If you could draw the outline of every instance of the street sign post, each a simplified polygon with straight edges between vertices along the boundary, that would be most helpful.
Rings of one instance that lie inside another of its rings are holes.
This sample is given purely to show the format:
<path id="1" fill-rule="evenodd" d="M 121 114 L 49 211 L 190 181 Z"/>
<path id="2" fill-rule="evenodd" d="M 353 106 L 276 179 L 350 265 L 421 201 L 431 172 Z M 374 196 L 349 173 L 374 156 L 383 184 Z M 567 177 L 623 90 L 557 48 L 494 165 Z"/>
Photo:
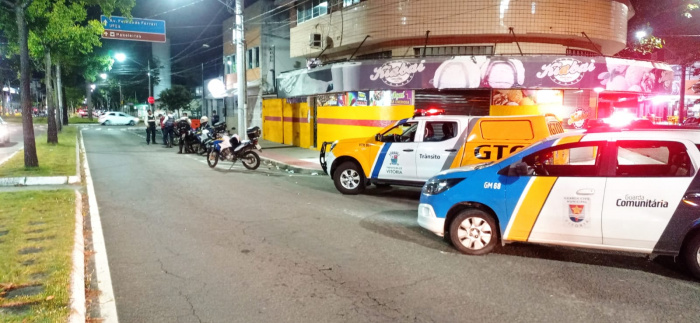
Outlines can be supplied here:
<path id="1" fill-rule="evenodd" d="M 166 26 L 165 21 L 161 20 L 140 19 L 136 18 L 129 19 L 124 17 L 115 16 L 109 17 L 102 15 L 100 19 L 105 29 L 103 34 L 103 38 L 108 39 L 129 40 L 133 41 L 156 42 L 166 42 Z"/>

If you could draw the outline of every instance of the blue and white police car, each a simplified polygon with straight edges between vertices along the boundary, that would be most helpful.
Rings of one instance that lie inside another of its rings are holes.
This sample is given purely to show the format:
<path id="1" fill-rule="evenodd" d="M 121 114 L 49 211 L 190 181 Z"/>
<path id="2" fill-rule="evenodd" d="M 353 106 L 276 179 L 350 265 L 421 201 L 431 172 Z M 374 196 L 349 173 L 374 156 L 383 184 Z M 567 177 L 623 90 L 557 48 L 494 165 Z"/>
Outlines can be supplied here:
<path id="1" fill-rule="evenodd" d="M 603 132 L 594 131 L 567 133 L 550 137 L 500 161 L 447 170 L 431 178 L 423 187 L 418 213 L 418 224 L 440 236 L 447 236 L 456 249 L 465 254 L 478 255 L 489 253 L 499 244 L 504 245 L 510 242 L 523 242 L 633 252 L 647 254 L 681 256 L 694 276 L 700 277 L 700 130 L 669 130 L 665 129 L 627 130 L 607 130 Z"/>

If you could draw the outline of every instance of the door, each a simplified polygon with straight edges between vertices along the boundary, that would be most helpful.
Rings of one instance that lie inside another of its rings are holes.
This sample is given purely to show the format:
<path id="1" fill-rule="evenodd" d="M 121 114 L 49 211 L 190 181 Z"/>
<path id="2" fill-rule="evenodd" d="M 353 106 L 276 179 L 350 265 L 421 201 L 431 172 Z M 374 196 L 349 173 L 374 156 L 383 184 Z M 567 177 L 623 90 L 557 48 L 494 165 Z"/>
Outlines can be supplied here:
<path id="1" fill-rule="evenodd" d="M 583 246 L 602 244 L 601 219 L 606 180 L 602 154 L 606 142 L 584 142 L 559 145 L 538 151 L 523 158 L 523 162 L 527 165 L 528 176 L 522 176 L 507 186 L 506 196 L 513 211 L 505 235 L 508 240 Z"/>
<path id="2" fill-rule="evenodd" d="M 117 124 L 122 124 L 124 125 L 128 123 L 128 119 L 126 115 L 122 113 L 118 113 L 118 119 Z"/>
<path id="3" fill-rule="evenodd" d="M 406 122 L 395 126 L 383 134 L 381 140 L 383 144 L 375 160 L 371 174 L 371 178 L 376 179 L 398 180 L 405 181 L 416 181 L 416 150 L 418 145 L 415 141 L 416 134 L 419 126 L 419 122 Z"/>
<path id="4" fill-rule="evenodd" d="M 615 175 L 608 178 L 603 215 L 603 236 L 605 245 L 645 252 L 652 251 L 668 224 L 693 178 L 695 171 L 687 151 L 688 147 L 684 143 L 673 141 L 632 140 L 628 141 L 617 141 L 615 147 L 616 155 Z"/>
<path id="5" fill-rule="evenodd" d="M 421 134 L 419 134 L 421 140 L 417 145 L 416 161 L 417 177 L 420 180 L 425 181 L 441 171 L 450 167 L 460 148 L 458 143 L 460 126 L 458 120 L 442 120 L 438 121 L 426 121 Z"/>

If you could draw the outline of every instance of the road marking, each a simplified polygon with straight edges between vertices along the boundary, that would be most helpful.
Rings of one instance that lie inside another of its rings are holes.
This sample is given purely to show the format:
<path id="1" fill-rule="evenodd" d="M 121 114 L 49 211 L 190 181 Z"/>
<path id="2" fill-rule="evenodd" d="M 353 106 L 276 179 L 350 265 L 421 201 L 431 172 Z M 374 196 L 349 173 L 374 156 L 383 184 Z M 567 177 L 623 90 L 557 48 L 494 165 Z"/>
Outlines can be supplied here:
<path id="1" fill-rule="evenodd" d="M 83 152 L 83 162 L 85 173 L 91 223 L 93 248 L 95 252 L 95 268 L 98 288 L 100 292 L 99 298 L 100 308 L 100 314 L 102 322 L 111 323 L 118 323 L 116 304 L 108 261 L 102 226 L 93 183 L 88 162 L 82 134 L 81 132 L 80 144 Z"/>
<path id="2" fill-rule="evenodd" d="M 85 289 L 84 256 L 85 254 L 83 228 L 82 197 L 78 190 L 75 190 L 76 201 L 74 241 L 74 245 L 72 253 L 72 264 L 73 268 L 71 276 L 70 287 L 70 312 L 69 323 L 80 323 L 85 322 L 86 310 Z"/>

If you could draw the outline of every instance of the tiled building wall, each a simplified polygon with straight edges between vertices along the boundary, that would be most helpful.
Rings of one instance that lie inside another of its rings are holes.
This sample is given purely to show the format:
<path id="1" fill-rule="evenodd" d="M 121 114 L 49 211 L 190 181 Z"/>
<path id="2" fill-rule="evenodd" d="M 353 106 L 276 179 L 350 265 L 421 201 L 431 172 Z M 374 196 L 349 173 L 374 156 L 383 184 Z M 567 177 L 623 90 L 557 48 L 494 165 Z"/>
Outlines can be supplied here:
<path id="1" fill-rule="evenodd" d="M 420 45 L 425 37 L 426 30 L 430 30 L 430 39 L 442 44 L 489 43 L 491 37 L 499 42 L 496 53 L 501 52 L 498 46 L 508 46 L 509 27 L 513 27 L 519 41 L 527 43 L 558 43 L 559 45 L 536 46 L 527 44 L 523 50 L 527 53 L 541 53 L 554 50 L 565 54 L 566 47 L 586 47 L 587 41 L 580 32 L 585 32 L 601 49 L 604 54 L 611 55 L 624 48 L 626 43 L 629 8 L 621 2 L 610 0 L 442 0 L 425 1 L 405 0 L 368 0 L 342 10 L 300 23 L 291 29 L 291 57 L 315 57 L 322 50 L 309 48 L 309 34 L 320 33 L 332 41 L 332 46 L 323 54 L 330 55 L 346 55 L 357 47 L 366 35 L 370 35 L 361 52 Z M 508 49 L 511 53 L 518 51 L 513 43 L 514 50 Z"/>

